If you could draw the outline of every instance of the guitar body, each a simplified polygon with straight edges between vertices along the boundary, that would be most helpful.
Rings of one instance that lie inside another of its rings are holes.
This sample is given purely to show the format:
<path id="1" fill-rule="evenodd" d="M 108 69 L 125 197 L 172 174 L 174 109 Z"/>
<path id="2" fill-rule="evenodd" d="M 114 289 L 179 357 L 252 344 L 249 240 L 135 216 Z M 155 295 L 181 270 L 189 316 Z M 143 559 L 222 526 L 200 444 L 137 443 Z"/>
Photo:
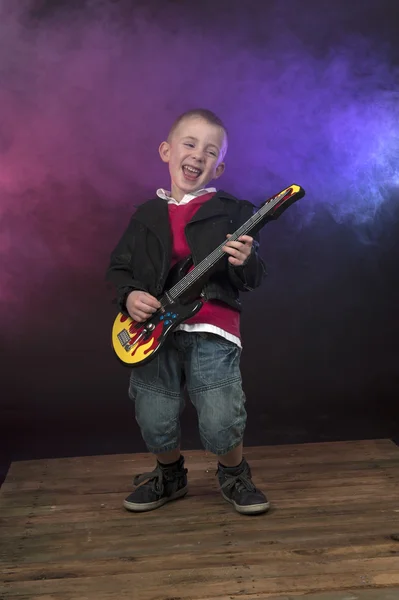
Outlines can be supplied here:
<path id="1" fill-rule="evenodd" d="M 143 323 L 139 323 L 121 313 L 116 317 L 112 330 L 112 344 L 117 357 L 126 365 L 132 367 L 142 366 L 154 358 L 161 348 L 167 337 L 178 325 L 198 312 L 202 306 L 202 300 L 198 299 L 185 305 L 179 302 L 173 302 L 166 304 Z"/>
<path id="2" fill-rule="evenodd" d="M 167 337 L 179 324 L 188 319 L 199 311 L 203 303 L 200 297 L 200 289 L 196 294 L 182 297 L 174 301 L 166 294 L 159 300 L 162 307 L 144 322 L 139 323 L 121 313 L 115 319 L 112 331 L 112 344 L 119 359 L 126 365 L 133 367 L 141 366 L 153 359 L 164 343 Z M 193 265 L 191 255 L 176 264 L 171 270 L 167 278 L 166 287 L 171 287 L 183 279 Z"/>

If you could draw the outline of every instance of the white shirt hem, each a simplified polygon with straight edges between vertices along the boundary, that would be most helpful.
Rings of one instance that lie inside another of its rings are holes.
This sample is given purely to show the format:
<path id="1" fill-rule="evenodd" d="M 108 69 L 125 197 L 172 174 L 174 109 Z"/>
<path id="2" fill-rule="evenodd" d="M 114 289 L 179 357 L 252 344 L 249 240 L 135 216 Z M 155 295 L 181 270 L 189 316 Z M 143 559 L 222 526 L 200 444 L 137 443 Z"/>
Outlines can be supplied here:
<path id="1" fill-rule="evenodd" d="M 218 335 L 231 342 L 235 344 L 240 348 L 242 348 L 241 339 L 231 334 L 220 328 L 210 324 L 185 324 L 183 323 L 177 327 L 175 331 L 182 330 L 189 332 L 195 332 L 199 333 L 204 332 L 212 333 Z"/>

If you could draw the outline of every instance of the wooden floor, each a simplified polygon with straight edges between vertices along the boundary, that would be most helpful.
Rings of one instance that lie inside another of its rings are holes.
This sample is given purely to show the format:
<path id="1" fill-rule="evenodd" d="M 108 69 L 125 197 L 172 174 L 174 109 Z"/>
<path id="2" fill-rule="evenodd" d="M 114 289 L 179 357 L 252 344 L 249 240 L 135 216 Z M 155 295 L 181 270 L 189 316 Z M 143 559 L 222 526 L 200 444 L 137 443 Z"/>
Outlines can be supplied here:
<path id="1" fill-rule="evenodd" d="M 43 460 L 13 463 L 0 493 L 0 543 L 1 571 L 0 600 L 51 600 L 288 600 L 304 596 L 309 600 L 399 600 L 399 448 L 388 440 L 248 448 L 246 452 L 256 483 L 268 492 L 273 508 L 269 514 L 255 517 L 241 516 L 218 495 L 214 458 L 202 452 L 186 452 L 186 465 L 189 470 L 190 492 L 187 497 L 150 513 L 138 515 L 125 512 L 121 501 L 129 491 L 133 474 L 152 468 L 152 459 L 146 455 L 125 455 Z"/>

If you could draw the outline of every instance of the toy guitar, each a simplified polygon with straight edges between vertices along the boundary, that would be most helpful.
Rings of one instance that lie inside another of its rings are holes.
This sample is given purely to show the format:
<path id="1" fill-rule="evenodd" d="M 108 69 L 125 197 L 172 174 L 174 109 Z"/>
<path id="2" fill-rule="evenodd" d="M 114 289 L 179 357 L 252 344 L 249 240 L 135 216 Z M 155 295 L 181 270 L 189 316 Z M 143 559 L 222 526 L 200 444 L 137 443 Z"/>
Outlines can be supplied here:
<path id="1" fill-rule="evenodd" d="M 190 318 L 199 311 L 203 304 L 201 296 L 201 289 L 215 266 L 226 254 L 222 249 L 226 242 L 225 239 L 219 246 L 197 265 L 188 272 L 192 265 L 191 257 L 176 265 L 172 270 L 167 283 L 177 280 L 158 300 L 162 306 L 145 321 L 140 323 L 121 313 L 117 315 L 112 328 L 112 343 L 114 351 L 122 363 L 131 367 L 141 366 L 153 359 L 161 348 L 169 334 L 181 323 Z M 264 202 L 256 213 L 231 235 L 229 241 L 234 241 L 243 235 L 249 235 L 258 231 L 270 220 L 276 219 L 290 206 L 305 195 L 304 189 L 294 184 Z"/>

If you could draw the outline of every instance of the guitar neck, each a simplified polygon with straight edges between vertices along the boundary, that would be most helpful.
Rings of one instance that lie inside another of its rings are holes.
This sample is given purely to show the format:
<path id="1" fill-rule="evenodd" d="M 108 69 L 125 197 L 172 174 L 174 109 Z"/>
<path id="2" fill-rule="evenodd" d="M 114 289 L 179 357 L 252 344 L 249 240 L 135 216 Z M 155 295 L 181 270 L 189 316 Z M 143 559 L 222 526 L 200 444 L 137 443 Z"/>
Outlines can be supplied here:
<path id="1" fill-rule="evenodd" d="M 297 185 L 293 185 L 274 196 L 264 202 L 259 210 L 232 234 L 228 241 L 235 241 L 243 235 L 247 235 L 263 226 L 267 220 L 276 219 L 286 208 L 305 195 L 304 189 Z M 223 248 L 228 240 L 224 241 L 174 286 L 167 292 L 171 300 L 176 300 L 180 297 L 188 292 L 199 280 L 204 279 L 206 275 L 226 254 Z"/>

